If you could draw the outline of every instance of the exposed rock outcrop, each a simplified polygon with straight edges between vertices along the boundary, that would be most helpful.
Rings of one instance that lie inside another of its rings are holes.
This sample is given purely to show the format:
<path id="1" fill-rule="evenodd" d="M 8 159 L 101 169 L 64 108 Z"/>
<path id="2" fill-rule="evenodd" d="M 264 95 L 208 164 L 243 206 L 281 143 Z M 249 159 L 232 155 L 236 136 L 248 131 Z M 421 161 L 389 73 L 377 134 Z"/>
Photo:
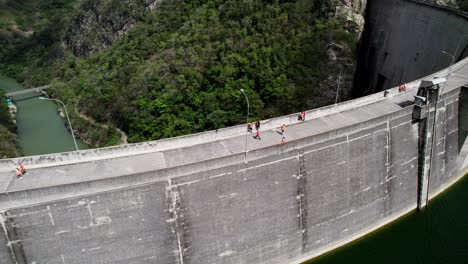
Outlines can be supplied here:
<path id="1" fill-rule="evenodd" d="M 341 19 L 345 19 L 347 28 L 350 31 L 355 33 L 359 39 L 363 31 L 365 22 L 364 15 L 367 4 L 367 0 L 340 0 L 338 5 L 336 7 L 336 16 L 340 17 Z"/>
<path id="2" fill-rule="evenodd" d="M 364 16 L 367 4 L 367 0 L 334 0 L 324 3 L 329 11 L 331 16 L 344 24 L 344 29 L 355 36 L 355 43 L 353 44 L 340 42 L 340 43 L 331 42 L 328 46 L 328 54 L 330 61 L 330 68 L 340 64 L 339 69 L 335 74 L 330 75 L 328 79 L 321 83 L 321 90 L 329 92 L 323 96 L 327 97 L 329 102 L 336 100 L 339 102 L 349 99 L 353 83 L 354 76 L 356 69 L 356 46 L 360 39 L 364 29 L 365 21 Z"/>
<path id="3" fill-rule="evenodd" d="M 66 44 L 76 56 L 84 57 L 96 52 L 105 50 L 127 33 L 136 23 L 144 17 L 145 13 L 154 10 L 160 0 L 125 0 L 97 1 L 87 0 L 82 5 L 81 10 L 72 23 L 69 28 L 65 40 Z"/>

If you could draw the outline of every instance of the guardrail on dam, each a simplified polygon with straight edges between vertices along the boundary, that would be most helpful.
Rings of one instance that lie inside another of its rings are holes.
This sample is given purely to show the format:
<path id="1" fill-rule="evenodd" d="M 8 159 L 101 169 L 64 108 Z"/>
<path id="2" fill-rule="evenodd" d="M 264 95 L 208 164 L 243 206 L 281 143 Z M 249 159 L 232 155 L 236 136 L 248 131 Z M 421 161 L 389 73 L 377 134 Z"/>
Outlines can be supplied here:
<path id="1" fill-rule="evenodd" d="M 418 192 L 418 173 L 420 124 L 412 119 L 414 96 L 420 80 L 408 83 L 408 92 L 398 93 L 396 88 L 369 96 L 307 112 L 307 122 L 298 122 L 295 114 L 264 121 L 262 127 L 262 141 L 248 138 L 248 152 L 244 153 L 245 125 L 171 139 L 100 149 L 22 158 L 29 169 L 22 179 L 16 179 L 13 171 L 18 159 L 0 160 L 0 218 L 3 233 L 0 237 L 0 263 L 184 263 L 297 263 L 353 240 L 391 221 L 416 208 Z M 459 89 L 468 82 L 468 58 L 456 64 L 442 95 L 437 113 L 435 146 L 429 190 L 432 197 L 467 173 L 466 148 L 459 149 L 459 127 L 464 126 L 459 121 Z M 287 143 L 281 143 L 275 128 L 287 123 Z M 448 72 L 444 70 L 425 78 L 444 77 Z"/>

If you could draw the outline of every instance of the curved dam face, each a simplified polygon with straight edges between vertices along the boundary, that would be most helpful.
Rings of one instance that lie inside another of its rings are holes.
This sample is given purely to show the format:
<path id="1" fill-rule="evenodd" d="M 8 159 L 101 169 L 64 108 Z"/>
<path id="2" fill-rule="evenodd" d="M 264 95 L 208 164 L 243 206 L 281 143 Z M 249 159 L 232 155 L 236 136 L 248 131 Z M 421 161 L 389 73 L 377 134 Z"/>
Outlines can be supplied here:
<path id="1" fill-rule="evenodd" d="M 456 61 L 467 56 L 468 34 L 467 15 L 455 10 L 416 1 L 402 0 L 373 0 L 368 2 L 366 13 L 366 23 L 362 38 L 360 52 L 353 90 L 353 95 L 357 97 L 385 90 L 413 80 L 418 79 L 447 67 L 451 64 L 452 58 L 441 51 L 445 51 L 454 56 Z"/>
<path id="2" fill-rule="evenodd" d="M 17 180 L 13 171 L 19 159 L 0 160 L 0 263 L 159 263 L 163 264 L 214 263 L 298 263 L 351 241 L 415 209 L 420 195 L 420 163 L 428 159 L 421 152 L 421 122 L 413 119 L 414 99 L 420 79 L 409 83 L 407 92 L 401 93 L 395 88 L 347 102 L 306 112 L 306 122 L 298 122 L 296 114 L 262 121 L 262 140 L 254 140 L 251 134 L 245 135 L 245 125 L 171 139 L 108 148 L 21 158 L 29 172 Z M 426 187 L 431 197 L 444 190 L 468 171 L 467 148 L 459 148 L 459 93 L 468 80 L 468 58 L 455 65 L 439 102 L 435 122 L 435 157 L 431 165 L 432 171 Z M 282 144 L 276 128 L 286 123 L 286 142 Z M 449 71 L 443 70 L 425 78 L 444 77 Z"/>

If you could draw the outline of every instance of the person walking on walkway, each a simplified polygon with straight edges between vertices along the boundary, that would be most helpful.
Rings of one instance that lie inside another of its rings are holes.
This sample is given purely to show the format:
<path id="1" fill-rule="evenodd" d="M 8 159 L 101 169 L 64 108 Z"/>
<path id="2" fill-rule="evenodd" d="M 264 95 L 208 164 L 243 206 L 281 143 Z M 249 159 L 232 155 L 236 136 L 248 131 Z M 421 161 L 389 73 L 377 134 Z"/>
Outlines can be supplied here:
<path id="1" fill-rule="evenodd" d="M 253 124 L 250 122 L 248 125 L 248 129 L 247 127 L 248 131 L 248 132 L 252 133 L 253 128 Z"/>
<path id="2" fill-rule="evenodd" d="M 399 86 L 399 93 L 407 91 L 406 90 L 406 84 L 403 84 Z"/>
<path id="3" fill-rule="evenodd" d="M 26 172 L 26 168 L 23 162 L 20 162 L 19 167 L 21 169 L 21 173 L 24 174 L 28 173 Z"/>
<path id="4" fill-rule="evenodd" d="M 17 167 L 16 170 L 16 174 L 17 178 L 21 178 L 22 176 L 22 172 L 20 167 Z"/>
<path id="5" fill-rule="evenodd" d="M 281 143 L 285 143 L 286 141 L 285 137 L 283 136 L 282 135 Z"/>
<path id="6" fill-rule="evenodd" d="M 300 114 L 302 115 L 301 120 L 304 121 L 305 121 L 306 112 L 304 111 Z"/>
<path id="7" fill-rule="evenodd" d="M 255 124 L 256 131 L 257 130 L 261 129 L 260 128 L 260 124 L 261 125 L 259 120 L 257 120 Z"/>
<path id="8" fill-rule="evenodd" d="M 256 139 L 261 140 L 260 135 L 260 130 L 256 130 L 256 135 L 253 137 Z"/>
<path id="9" fill-rule="evenodd" d="M 281 135 L 283 135 L 286 129 L 286 128 L 285 124 L 282 124 L 281 128 L 280 126 L 281 131 Z"/>

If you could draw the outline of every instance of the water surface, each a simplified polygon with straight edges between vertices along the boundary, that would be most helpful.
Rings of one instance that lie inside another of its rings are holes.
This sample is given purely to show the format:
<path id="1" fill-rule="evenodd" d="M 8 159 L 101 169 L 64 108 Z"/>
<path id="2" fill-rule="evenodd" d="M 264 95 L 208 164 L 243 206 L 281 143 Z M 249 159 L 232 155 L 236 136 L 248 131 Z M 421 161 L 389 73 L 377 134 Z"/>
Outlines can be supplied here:
<path id="1" fill-rule="evenodd" d="M 307 264 L 342 264 L 347 263 L 411 264 L 457 264 L 468 263 L 468 174 L 459 182 L 429 202 L 428 208 L 418 213 L 414 211 L 392 223 L 356 241 L 307 262 Z"/>
<path id="2" fill-rule="evenodd" d="M 37 155 L 70 151 L 75 150 L 72 136 L 65 126 L 66 119 L 63 119 L 58 113 L 56 104 L 51 101 L 37 99 L 40 93 L 32 93 L 15 97 L 15 104 L 18 109 L 17 115 L 18 139 L 19 148 L 23 156 Z M 16 91 L 24 88 L 13 79 L 2 76 L 0 76 L 0 88 L 7 92 Z M 77 139 L 78 149 L 87 149 L 88 145 Z"/>

